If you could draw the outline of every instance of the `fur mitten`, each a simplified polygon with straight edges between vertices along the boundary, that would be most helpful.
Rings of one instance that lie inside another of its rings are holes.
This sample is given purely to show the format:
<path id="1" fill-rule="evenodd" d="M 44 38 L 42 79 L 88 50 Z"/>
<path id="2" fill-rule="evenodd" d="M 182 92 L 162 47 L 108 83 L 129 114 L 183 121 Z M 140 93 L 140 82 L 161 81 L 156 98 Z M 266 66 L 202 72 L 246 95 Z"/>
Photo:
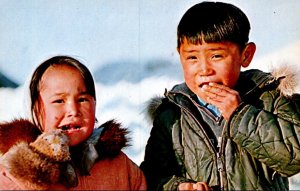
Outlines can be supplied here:
<path id="1" fill-rule="evenodd" d="M 67 162 L 71 160 L 69 151 L 68 140 L 67 136 L 59 130 L 56 131 L 44 133 L 39 136 L 34 142 L 30 143 L 23 141 L 19 142 L 7 151 L 2 157 L 2 162 L 4 166 L 8 169 L 9 174 L 17 180 L 24 188 L 29 189 L 45 189 L 50 185 L 59 182 L 63 172 L 62 171 L 66 169 Z"/>

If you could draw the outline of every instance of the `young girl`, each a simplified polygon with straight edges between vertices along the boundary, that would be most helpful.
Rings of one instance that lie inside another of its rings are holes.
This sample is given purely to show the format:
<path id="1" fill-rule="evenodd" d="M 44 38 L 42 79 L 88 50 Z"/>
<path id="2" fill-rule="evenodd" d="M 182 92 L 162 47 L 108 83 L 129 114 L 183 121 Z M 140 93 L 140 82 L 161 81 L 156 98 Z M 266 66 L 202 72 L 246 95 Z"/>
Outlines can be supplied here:
<path id="1" fill-rule="evenodd" d="M 59 189 L 94 190 L 146 190 L 146 184 L 144 176 L 138 167 L 120 150 L 127 145 L 126 135 L 127 131 L 114 121 L 109 121 L 97 128 L 93 128 L 96 120 L 95 115 L 96 97 L 94 83 L 92 76 L 88 69 L 76 59 L 65 56 L 57 56 L 44 61 L 34 72 L 30 84 L 30 90 L 32 122 L 22 119 L 0 125 L 0 148 L 3 155 L 0 159 L 0 189 Z M 66 148 L 66 142 L 70 147 Z"/>

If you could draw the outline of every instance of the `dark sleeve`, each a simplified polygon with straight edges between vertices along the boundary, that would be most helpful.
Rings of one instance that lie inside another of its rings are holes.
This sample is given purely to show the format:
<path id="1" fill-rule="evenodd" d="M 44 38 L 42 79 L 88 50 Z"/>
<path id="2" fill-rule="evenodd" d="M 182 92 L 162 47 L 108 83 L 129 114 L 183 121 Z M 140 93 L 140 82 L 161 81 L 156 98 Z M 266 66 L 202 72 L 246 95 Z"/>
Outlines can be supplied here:
<path id="1" fill-rule="evenodd" d="M 159 113 L 154 120 L 152 130 L 146 146 L 144 161 L 142 162 L 140 167 L 143 171 L 146 177 L 147 182 L 148 190 L 163 190 L 166 183 L 168 187 L 168 190 L 173 188 L 177 190 L 177 186 L 179 182 L 183 182 L 184 177 L 181 177 L 181 167 L 178 165 L 173 148 L 172 139 L 172 127 L 175 122 L 179 117 L 178 111 L 169 108 Z"/>
<path id="2" fill-rule="evenodd" d="M 299 95 L 295 95 L 291 97 L 286 97 L 275 91 L 271 92 L 267 92 L 262 95 L 260 99 L 263 103 L 263 109 L 250 104 L 246 104 L 242 105 L 232 119 L 230 125 L 230 133 L 234 141 L 239 145 L 250 153 L 254 157 L 282 175 L 288 177 L 296 174 L 300 172 L 300 115 L 299 110 L 300 102 Z"/>

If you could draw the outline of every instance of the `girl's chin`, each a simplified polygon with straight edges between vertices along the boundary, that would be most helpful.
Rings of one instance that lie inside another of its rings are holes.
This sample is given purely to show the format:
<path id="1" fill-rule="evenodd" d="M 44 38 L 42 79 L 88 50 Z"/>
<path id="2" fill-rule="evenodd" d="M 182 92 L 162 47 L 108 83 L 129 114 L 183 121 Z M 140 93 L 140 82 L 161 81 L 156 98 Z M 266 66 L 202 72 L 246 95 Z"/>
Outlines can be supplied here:
<path id="1" fill-rule="evenodd" d="M 78 142 L 73 141 L 75 142 L 71 141 L 69 144 L 70 147 L 73 147 L 78 145 L 79 144 L 81 143 L 77 141 Z"/>
<path id="2" fill-rule="evenodd" d="M 68 137 L 70 142 L 69 143 L 70 146 L 75 146 L 86 140 L 90 135 L 92 132 L 91 130 L 90 134 L 85 128 L 80 128 L 78 129 L 70 129 L 65 131 L 65 133 Z"/>
<path id="3" fill-rule="evenodd" d="M 70 142 L 69 141 L 69 146 L 74 147 L 72 146 L 77 146 L 78 145 L 85 140 L 83 137 L 73 137 L 75 136 L 69 138 Z"/>

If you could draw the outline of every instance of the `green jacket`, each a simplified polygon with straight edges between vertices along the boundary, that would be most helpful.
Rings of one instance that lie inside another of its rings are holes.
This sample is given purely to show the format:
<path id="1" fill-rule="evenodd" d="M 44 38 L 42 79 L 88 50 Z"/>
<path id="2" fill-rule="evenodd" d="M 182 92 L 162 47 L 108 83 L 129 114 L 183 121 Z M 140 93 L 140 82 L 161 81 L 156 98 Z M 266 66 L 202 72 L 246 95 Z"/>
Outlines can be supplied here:
<path id="1" fill-rule="evenodd" d="M 149 110 L 153 118 L 153 126 L 146 147 L 144 160 L 140 166 L 146 177 L 149 190 L 177 190 L 178 183 L 203 181 L 216 190 L 222 189 L 227 190 L 276 190 L 280 191 L 289 189 L 288 178 L 300 172 L 300 97 L 297 93 L 287 96 L 279 88 L 290 88 L 280 83 L 291 83 L 287 76 L 276 77 L 258 70 L 249 70 L 241 73 L 238 83 L 235 88 L 240 94 L 242 102 L 228 122 L 221 117 L 216 117 L 206 108 L 199 105 L 195 94 L 191 92 L 185 84 L 176 85 L 172 90 L 165 93 L 165 98 L 152 100 L 150 106 L 154 111 Z"/>

